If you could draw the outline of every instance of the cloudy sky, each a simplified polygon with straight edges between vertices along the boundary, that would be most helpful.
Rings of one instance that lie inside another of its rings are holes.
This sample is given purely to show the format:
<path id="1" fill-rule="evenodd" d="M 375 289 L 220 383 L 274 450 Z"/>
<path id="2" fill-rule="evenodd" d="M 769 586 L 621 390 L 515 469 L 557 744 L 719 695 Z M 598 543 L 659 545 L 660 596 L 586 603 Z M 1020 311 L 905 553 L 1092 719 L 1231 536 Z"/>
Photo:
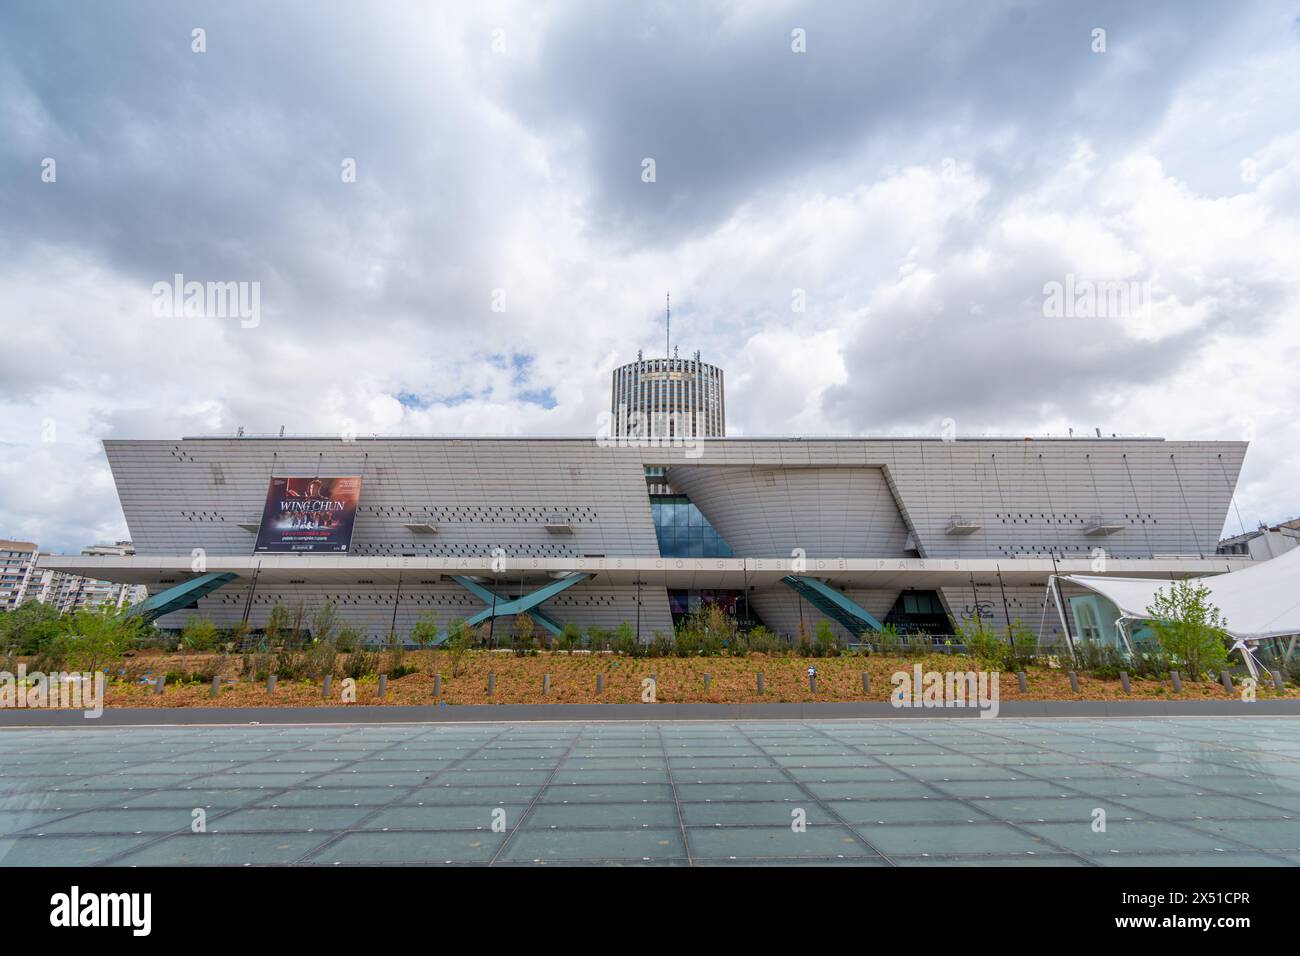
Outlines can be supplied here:
<path id="1" fill-rule="evenodd" d="M 663 294 L 672 290 L 674 343 L 727 369 L 730 434 L 936 434 L 951 417 L 959 434 L 1109 432 L 1253 441 L 1236 499 L 1246 525 L 1300 515 L 1300 430 L 1296 413 L 1300 339 L 1300 4 L 1295 2 L 776 2 L 772 0 L 610 3 L 50 2 L 9 0 L 0 7 L 0 534 L 61 551 L 127 536 L 100 443 L 103 438 L 287 432 L 594 434 L 615 364 L 663 351 Z M 185 281 L 258 283 L 257 319 L 161 314 L 155 284 Z M 1128 308 L 1051 311 L 1044 289 L 1069 283 L 1131 290 Z"/>

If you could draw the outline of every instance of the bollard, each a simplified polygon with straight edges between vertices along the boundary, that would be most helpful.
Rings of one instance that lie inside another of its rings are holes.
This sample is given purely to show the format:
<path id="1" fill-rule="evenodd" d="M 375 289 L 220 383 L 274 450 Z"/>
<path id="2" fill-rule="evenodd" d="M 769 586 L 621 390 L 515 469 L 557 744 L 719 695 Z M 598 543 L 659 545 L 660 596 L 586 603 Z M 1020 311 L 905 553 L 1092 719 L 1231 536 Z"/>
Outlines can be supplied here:
<path id="1" fill-rule="evenodd" d="M 332 683 L 332 674 L 328 674 L 324 676 L 322 683 L 322 699 L 329 699 Z"/>
<path id="2" fill-rule="evenodd" d="M 756 674 L 756 690 L 757 694 L 762 695 L 764 692 L 764 679 L 763 674 L 761 671 Z"/>
<path id="3" fill-rule="evenodd" d="M 1270 672 L 1274 683 L 1274 687 L 1277 693 L 1284 693 L 1284 684 L 1282 672 L 1279 670 L 1274 670 Z"/>
<path id="4" fill-rule="evenodd" d="M 816 674 L 815 673 L 809 673 L 808 677 L 809 689 L 811 693 L 816 694 Z"/>
<path id="5" fill-rule="evenodd" d="M 870 695 L 870 675 L 866 672 L 861 672 L 861 679 L 862 691 L 865 697 Z"/>
<path id="6" fill-rule="evenodd" d="M 277 675 L 271 673 L 267 680 L 267 690 L 268 694 L 273 694 L 275 691 L 277 680 Z"/>
<path id="7" fill-rule="evenodd" d="M 1182 693 L 1182 685 L 1180 673 L 1176 670 L 1172 670 L 1170 673 L 1174 693 Z"/>
<path id="8" fill-rule="evenodd" d="M 213 699 L 219 696 L 221 684 L 221 676 L 213 676 L 210 695 Z"/>
<path id="9" fill-rule="evenodd" d="M 496 677 L 495 673 L 490 673 L 489 676 L 487 692 L 487 696 L 491 697 L 495 694 Z"/>
<path id="10" fill-rule="evenodd" d="M 710 687 L 711 681 L 711 675 L 708 673 L 703 673 L 703 679 L 704 687 L 707 694 Z"/>
<path id="11" fill-rule="evenodd" d="M 386 693 L 387 687 L 388 677 L 387 673 L 379 676 L 378 687 L 378 695 L 379 699 L 383 699 Z"/>
<path id="12" fill-rule="evenodd" d="M 1077 673 L 1071 669 L 1068 673 L 1072 692 L 1078 694 L 1080 691 Z"/>
<path id="13" fill-rule="evenodd" d="M 1027 674 L 1023 671 L 1017 672 L 1018 684 L 1020 693 L 1027 693 L 1028 688 L 1027 685 Z"/>
<path id="14" fill-rule="evenodd" d="M 603 694 L 604 686 L 604 676 L 603 673 L 596 675 L 596 691 L 597 695 Z"/>
<path id="15" fill-rule="evenodd" d="M 1220 673 L 1221 682 L 1226 691 L 1230 693 L 1234 692 L 1232 677 L 1230 672 L 1225 669 Z"/>
<path id="16" fill-rule="evenodd" d="M 154 695 L 162 694 L 165 686 L 166 676 L 165 674 L 159 676 L 156 680 L 154 686 Z"/>
<path id="17" fill-rule="evenodd" d="M 442 688 L 442 678 L 441 674 L 435 674 L 433 693 L 435 699 L 441 696 Z"/>
<path id="18" fill-rule="evenodd" d="M 542 692 L 544 696 L 549 694 L 551 682 L 551 675 L 547 674 L 544 674 Z"/>
<path id="19" fill-rule="evenodd" d="M 1129 694 L 1131 691 L 1130 680 L 1127 672 L 1121 671 L 1120 674 L 1120 678 L 1122 689 L 1125 694 Z"/>

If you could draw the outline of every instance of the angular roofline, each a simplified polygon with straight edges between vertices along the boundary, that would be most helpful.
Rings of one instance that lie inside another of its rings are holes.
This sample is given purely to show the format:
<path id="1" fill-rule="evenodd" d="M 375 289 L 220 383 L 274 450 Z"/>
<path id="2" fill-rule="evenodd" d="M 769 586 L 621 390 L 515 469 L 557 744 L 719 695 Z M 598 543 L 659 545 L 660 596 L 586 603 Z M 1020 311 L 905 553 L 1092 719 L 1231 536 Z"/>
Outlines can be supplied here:
<path id="1" fill-rule="evenodd" d="M 676 443 L 688 441 L 731 443 L 756 442 L 870 442 L 893 441 L 991 441 L 1130 442 L 1134 441 L 1165 442 L 1166 437 L 1145 435 L 1075 436 L 1007 434 L 985 434 L 954 437 L 946 440 L 942 435 L 821 435 L 777 436 L 761 435 L 714 437 L 680 437 L 670 440 Z M 549 435 L 456 434 L 360 434 L 349 437 L 348 442 L 404 440 L 471 441 L 572 441 L 595 442 L 603 439 L 590 434 Z M 263 434 L 237 436 L 233 435 L 213 435 L 181 436 L 180 441 L 341 441 L 338 433 L 289 435 Z M 1228 444 L 1248 444 L 1229 440 L 1199 439 L 1184 439 L 1180 441 L 1201 441 Z M 118 438 L 104 441 L 174 441 L 168 438 L 141 439 Z M 635 442 L 635 439 L 604 439 L 612 443 Z M 669 443 L 670 439 L 660 438 L 645 441 Z"/>

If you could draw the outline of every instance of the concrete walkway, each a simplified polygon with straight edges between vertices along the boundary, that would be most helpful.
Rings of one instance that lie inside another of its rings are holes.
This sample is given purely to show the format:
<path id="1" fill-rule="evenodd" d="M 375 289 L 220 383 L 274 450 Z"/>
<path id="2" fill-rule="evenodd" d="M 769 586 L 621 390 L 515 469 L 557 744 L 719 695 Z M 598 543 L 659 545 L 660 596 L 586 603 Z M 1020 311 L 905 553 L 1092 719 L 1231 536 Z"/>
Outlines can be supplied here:
<path id="1" fill-rule="evenodd" d="M 19 727 L 174 726 L 251 724 L 377 724 L 548 721 L 619 721 L 897 718 L 978 718 L 982 712 L 976 708 L 897 708 L 882 702 L 723 704 L 529 705 L 392 706 L 346 705 L 307 707 L 227 708 L 109 708 L 98 718 L 87 718 L 80 711 L 11 709 L 0 711 L 0 729 Z M 1249 703 L 1232 699 L 1213 701 L 1013 701 L 1000 703 L 998 717 L 1018 718 L 1300 716 L 1300 700 L 1274 700 Z"/>

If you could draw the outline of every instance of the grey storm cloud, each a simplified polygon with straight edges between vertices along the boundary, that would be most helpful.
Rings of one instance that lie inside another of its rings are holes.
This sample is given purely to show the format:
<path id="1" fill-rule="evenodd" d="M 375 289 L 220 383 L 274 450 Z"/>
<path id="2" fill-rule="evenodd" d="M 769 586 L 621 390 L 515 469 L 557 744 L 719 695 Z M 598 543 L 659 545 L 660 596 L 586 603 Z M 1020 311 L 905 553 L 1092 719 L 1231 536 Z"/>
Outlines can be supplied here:
<path id="1" fill-rule="evenodd" d="M 557 132 L 574 125 L 583 131 L 581 160 L 592 169 L 592 222 L 619 242 L 667 241 L 714 223 L 767 182 L 815 169 L 830 182 L 847 152 L 864 152 L 881 165 L 916 161 L 921 149 L 945 148 L 955 156 L 974 147 L 988 173 L 1007 179 L 1033 178 L 1044 143 L 1087 135 L 1101 144 L 1124 141 L 1159 113 L 1182 78 L 1224 39 L 1225 7 L 1211 0 L 1183 4 L 923 3 L 830 3 L 762 8 L 732 26 L 719 26 L 720 3 L 630 9 L 615 5 L 573 5 L 549 27 L 536 72 L 518 76 L 507 101 L 529 122 Z M 1106 28 L 1110 53 L 1133 61 L 1119 84 L 1091 51 L 1091 30 Z M 657 188 L 647 190 L 639 178 L 644 157 L 656 160 Z M 809 54 L 791 55 L 791 30 L 804 29 Z M 988 132 L 1010 135 L 995 151 L 981 149 Z"/>

